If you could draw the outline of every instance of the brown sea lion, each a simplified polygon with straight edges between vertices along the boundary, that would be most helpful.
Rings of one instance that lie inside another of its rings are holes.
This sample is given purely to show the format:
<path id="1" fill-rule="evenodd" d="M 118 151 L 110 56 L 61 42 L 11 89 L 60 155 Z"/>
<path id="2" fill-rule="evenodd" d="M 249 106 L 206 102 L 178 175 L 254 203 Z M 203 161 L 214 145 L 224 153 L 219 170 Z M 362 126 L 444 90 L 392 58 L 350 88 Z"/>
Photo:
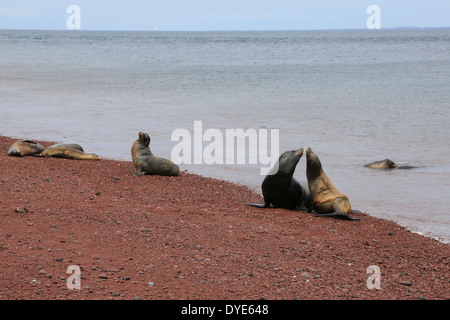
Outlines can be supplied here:
<path id="1" fill-rule="evenodd" d="M 140 176 L 145 174 L 150 175 L 177 176 L 179 175 L 179 169 L 178 165 L 167 159 L 159 157 L 153 155 L 149 147 L 150 141 L 151 139 L 147 133 L 139 132 L 139 136 L 137 140 L 133 143 L 131 150 L 131 154 L 133 163 L 136 170 L 134 174 L 136 176 Z"/>
<path id="2" fill-rule="evenodd" d="M 16 142 L 12 145 L 8 151 L 8 155 L 11 156 L 15 156 L 19 157 L 30 156 L 38 154 L 44 150 L 46 148 L 40 144 L 30 140 L 21 140 Z"/>
<path id="3" fill-rule="evenodd" d="M 307 160 L 306 174 L 313 204 L 312 203 L 312 208 L 315 212 L 316 216 L 325 217 L 334 217 L 349 220 L 360 220 L 357 218 L 353 218 L 348 215 L 352 212 L 352 209 L 348 197 L 338 191 L 324 171 L 323 171 L 321 163 L 318 157 L 309 147 L 305 147 L 305 151 Z"/>
<path id="4" fill-rule="evenodd" d="M 43 150 L 40 154 L 39 154 L 35 156 L 44 157 L 49 157 L 60 158 L 80 160 L 99 160 L 100 158 L 99 156 L 93 153 L 85 153 L 81 151 L 75 149 L 63 147 L 51 147 L 53 148 L 48 148 Z"/>
<path id="5" fill-rule="evenodd" d="M 375 169 L 395 169 L 393 168 L 402 169 L 408 169 L 419 168 L 415 166 L 405 165 L 399 165 L 389 159 L 387 159 L 383 160 L 377 161 L 364 165 L 364 167 Z"/>
<path id="6" fill-rule="evenodd" d="M 364 167 L 376 169 L 389 169 L 398 167 L 398 165 L 393 162 L 393 161 L 389 159 L 384 159 L 386 160 L 377 161 L 364 165 Z"/>
<path id="7" fill-rule="evenodd" d="M 49 147 L 47 148 L 52 148 L 61 147 L 73 149 L 78 150 L 82 152 L 84 152 L 84 149 L 78 144 L 72 143 L 74 144 L 58 143 L 60 144 L 56 144 Z"/>
<path id="8" fill-rule="evenodd" d="M 282 208 L 292 210 L 307 210 L 307 204 L 309 197 L 309 190 L 301 185 L 293 176 L 296 167 L 303 154 L 303 147 L 297 150 L 287 151 L 281 154 L 276 165 L 278 167 L 278 171 L 274 174 L 270 174 L 265 177 L 262 183 L 261 187 L 264 200 L 264 204 L 246 203 L 246 205 L 249 205 L 262 208 L 268 208 L 271 204 L 276 208 Z"/>

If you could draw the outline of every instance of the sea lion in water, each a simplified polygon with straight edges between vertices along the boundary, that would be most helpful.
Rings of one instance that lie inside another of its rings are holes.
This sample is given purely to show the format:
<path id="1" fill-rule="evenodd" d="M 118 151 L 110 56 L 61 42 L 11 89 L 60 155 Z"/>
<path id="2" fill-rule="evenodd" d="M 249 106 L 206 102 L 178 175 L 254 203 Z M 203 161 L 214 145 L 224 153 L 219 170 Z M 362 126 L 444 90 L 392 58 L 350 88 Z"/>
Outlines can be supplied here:
<path id="1" fill-rule="evenodd" d="M 398 167 L 398 165 L 393 162 L 393 161 L 389 159 L 384 159 L 386 160 L 377 161 L 364 165 L 364 167 L 376 169 L 389 169 Z"/>
<path id="2" fill-rule="evenodd" d="M 274 174 L 265 176 L 261 186 L 264 200 L 264 204 L 245 203 L 249 205 L 262 208 L 268 208 L 271 204 L 276 208 L 281 208 L 293 210 L 307 210 L 309 195 L 309 191 L 300 184 L 293 176 L 296 166 L 303 154 L 303 147 L 297 150 L 287 151 L 280 156 L 276 165 L 278 166 L 278 171 Z"/>
<path id="3" fill-rule="evenodd" d="M 51 147 L 53 148 L 48 148 L 43 150 L 40 154 L 39 154 L 35 156 L 44 157 L 49 157 L 60 158 L 80 160 L 99 160 L 100 158 L 99 156 L 93 153 L 85 153 L 79 150 L 63 147 Z"/>
<path id="4" fill-rule="evenodd" d="M 377 161 L 364 165 L 364 167 L 376 169 L 395 169 L 393 168 L 402 169 L 410 169 L 417 168 L 416 166 L 404 165 L 399 165 L 389 159 L 387 159 L 383 160 Z"/>
<path id="5" fill-rule="evenodd" d="M 73 149 L 78 150 L 82 152 L 84 152 L 84 149 L 78 144 L 72 143 L 74 144 L 58 143 L 60 144 L 56 144 L 49 147 L 47 148 L 54 148 L 61 147 Z"/>
<path id="6" fill-rule="evenodd" d="M 316 216 L 327 217 L 334 217 L 349 220 L 360 220 L 357 218 L 353 218 L 349 216 L 352 211 L 348 197 L 338 191 L 324 171 L 323 171 L 321 163 L 318 157 L 309 147 L 305 147 L 305 151 L 307 160 L 306 174 L 311 195 L 312 204 L 312 208 L 315 212 Z"/>
<path id="7" fill-rule="evenodd" d="M 15 156 L 19 157 L 30 156 L 38 154 L 42 152 L 45 148 L 40 144 L 30 140 L 21 140 L 16 142 L 12 145 L 8 151 L 8 155 L 11 156 Z"/>
<path id="8" fill-rule="evenodd" d="M 145 174 L 150 175 L 177 176 L 179 175 L 179 169 L 178 165 L 167 159 L 159 157 L 153 155 L 149 147 L 150 141 L 151 139 L 147 133 L 139 132 L 139 136 L 137 140 L 133 143 L 131 150 L 132 160 L 136 171 L 133 175 L 140 176 Z"/>

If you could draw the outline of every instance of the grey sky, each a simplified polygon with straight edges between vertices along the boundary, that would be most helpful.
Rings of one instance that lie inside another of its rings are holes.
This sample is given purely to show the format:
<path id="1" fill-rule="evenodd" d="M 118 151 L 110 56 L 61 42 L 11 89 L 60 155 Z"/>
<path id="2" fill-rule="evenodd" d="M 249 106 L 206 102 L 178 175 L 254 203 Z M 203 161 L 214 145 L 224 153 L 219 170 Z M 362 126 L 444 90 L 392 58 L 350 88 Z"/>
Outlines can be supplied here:
<path id="1" fill-rule="evenodd" d="M 168 0 L 161 1 L 145 0 L 116 0 L 112 1 L 94 0 L 0 0 L 0 29 L 66 29 L 66 21 L 69 16 L 66 12 L 67 6 L 74 4 L 81 8 L 81 30 L 167 30 L 299 30 L 322 29 L 357 29 L 366 28 L 366 21 L 369 15 L 366 11 L 368 6 L 374 4 L 381 8 L 381 28 L 388 28 L 409 26 L 424 27 L 450 27 L 450 0 L 411 1 L 403 0 L 344 0 L 338 1 L 324 0 L 320 1 L 272 0 Z"/>

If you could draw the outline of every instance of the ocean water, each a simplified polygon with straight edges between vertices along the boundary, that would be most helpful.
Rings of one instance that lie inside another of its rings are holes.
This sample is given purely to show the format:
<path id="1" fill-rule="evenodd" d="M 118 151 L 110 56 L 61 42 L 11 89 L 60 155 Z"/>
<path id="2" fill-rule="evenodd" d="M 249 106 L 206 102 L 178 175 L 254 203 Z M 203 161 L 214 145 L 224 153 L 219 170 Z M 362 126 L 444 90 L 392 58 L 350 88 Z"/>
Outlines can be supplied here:
<path id="1" fill-rule="evenodd" d="M 139 131 L 148 132 L 152 139 L 151 148 L 154 154 L 171 159 L 171 151 L 179 142 L 170 139 L 176 129 L 186 129 L 194 135 L 194 121 L 202 121 L 203 132 L 210 128 L 225 133 L 227 129 L 279 129 L 279 152 L 309 145 L 320 158 L 325 171 L 340 191 L 348 195 L 354 208 L 375 216 L 395 221 L 411 230 L 450 243 L 450 29 L 431 30 L 377 30 L 241 32 L 122 32 L 66 31 L 30 31 L 0 30 L 0 135 L 22 138 L 82 143 L 86 152 L 94 152 L 105 158 L 131 161 L 130 149 Z M 262 179 L 259 169 L 261 165 L 239 164 L 180 164 L 181 170 L 244 184 L 259 192 Z M 387 171 L 364 168 L 363 164 L 387 158 L 402 164 L 414 165 L 416 169 Z M 306 181 L 304 156 L 298 164 L 295 175 L 298 180 Z"/>

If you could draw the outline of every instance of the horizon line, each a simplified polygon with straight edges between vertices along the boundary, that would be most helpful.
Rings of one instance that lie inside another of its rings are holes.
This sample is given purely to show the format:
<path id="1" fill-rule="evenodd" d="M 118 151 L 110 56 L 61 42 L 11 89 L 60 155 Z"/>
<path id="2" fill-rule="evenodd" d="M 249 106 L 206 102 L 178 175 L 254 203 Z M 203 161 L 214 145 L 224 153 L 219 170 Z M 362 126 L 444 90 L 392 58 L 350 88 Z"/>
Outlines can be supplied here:
<path id="1" fill-rule="evenodd" d="M 156 29 L 158 28 L 150 29 L 78 29 L 45 29 L 11 28 L 0 28 L 1 31 L 7 31 L 5 30 L 16 31 L 66 31 L 81 32 L 85 31 L 104 32 L 273 32 L 277 31 L 282 32 L 314 31 L 361 31 L 365 30 L 370 31 L 395 30 L 409 30 L 450 29 L 450 26 L 446 27 L 428 27 L 406 26 L 400 26 L 396 27 L 389 27 L 377 29 L 359 28 L 341 28 L 307 29 L 211 29 L 213 30 L 199 29 L 181 30 L 175 29 Z"/>

